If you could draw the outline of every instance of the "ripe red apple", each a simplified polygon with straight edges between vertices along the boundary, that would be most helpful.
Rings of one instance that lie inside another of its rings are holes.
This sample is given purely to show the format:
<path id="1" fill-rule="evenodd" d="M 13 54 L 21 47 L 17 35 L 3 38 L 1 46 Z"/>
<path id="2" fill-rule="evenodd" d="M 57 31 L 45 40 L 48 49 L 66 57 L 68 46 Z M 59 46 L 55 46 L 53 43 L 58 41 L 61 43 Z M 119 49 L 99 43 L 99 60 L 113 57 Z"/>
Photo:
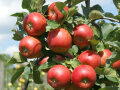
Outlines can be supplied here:
<path id="1" fill-rule="evenodd" d="M 64 18 L 63 14 L 59 11 L 55 5 L 55 2 L 51 4 L 48 8 L 48 19 L 50 20 L 54 20 L 58 22 L 59 22 Z M 64 10 L 68 13 L 68 8 L 69 7 L 65 6 Z"/>
<path id="2" fill-rule="evenodd" d="M 110 50 L 106 49 L 104 49 L 104 50 L 99 52 L 99 54 L 101 58 L 101 66 L 105 66 L 106 64 L 106 60 L 111 56 L 112 52 Z"/>
<path id="3" fill-rule="evenodd" d="M 70 82 L 71 77 L 71 73 L 68 68 L 62 65 L 56 65 L 51 68 L 49 70 L 47 74 L 47 80 L 50 85 L 54 88 L 61 89 L 66 87 Z"/>
<path id="4" fill-rule="evenodd" d="M 100 58 L 99 54 L 92 50 L 87 50 L 83 52 L 78 56 L 78 61 L 79 59 L 80 63 L 85 64 L 87 64 L 93 67 L 94 68 L 99 67 L 100 66 L 100 62 L 101 58 Z"/>
<path id="5" fill-rule="evenodd" d="M 39 65 L 41 65 L 45 63 L 45 61 L 46 63 L 49 58 L 49 56 L 46 57 L 44 57 L 39 63 Z"/>
<path id="6" fill-rule="evenodd" d="M 87 65 L 80 65 L 74 69 L 72 73 L 72 83 L 78 87 L 87 89 L 93 86 L 96 81 L 96 72 L 95 71 L 91 66 Z"/>
<path id="7" fill-rule="evenodd" d="M 42 49 L 41 42 L 36 38 L 31 36 L 27 36 L 25 37 L 20 41 L 19 48 L 20 53 L 24 56 L 28 58 L 34 58 L 42 56 L 41 55 L 41 47 Z"/>
<path id="8" fill-rule="evenodd" d="M 70 34 L 67 30 L 62 28 L 58 28 L 58 29 L 51 30 L 48 35 L 47 40 L 48 45 L 51 50 L 58 53 L 64 53 L 65 52 L 71 47 L 72 43 L 72 38 Z"/>
<path id="9" fill-rule="evenodd" d="M 112 66 L 113 68 L 118 69 L 120 70 L 120 60 L 119 60 L 115 62 L 114 62 Z"/>
<path id="10" fill-rule="evenodd" d="M 24 22 L 23 20 L 23 25 L 24 29 L 29 35 L 38 36 L 45 32 L 46 28 L 47 22 L 46 18 L 41 14 L 37 12 L 32 12 L 34 13 L 31 13 L 25 17 Z"/>
<path id="11" fill-rule="evenodd" d="M 74 31 L 73 40 L 75 44 L 81 47 L 84 47 L 89 45 L 90 44 L 89 39 L 90 41 L 93 37 L 93 32 L 91 28 L 87 25 L 86 24 L 82 24 L 77 26 L 72 30 Z"/>

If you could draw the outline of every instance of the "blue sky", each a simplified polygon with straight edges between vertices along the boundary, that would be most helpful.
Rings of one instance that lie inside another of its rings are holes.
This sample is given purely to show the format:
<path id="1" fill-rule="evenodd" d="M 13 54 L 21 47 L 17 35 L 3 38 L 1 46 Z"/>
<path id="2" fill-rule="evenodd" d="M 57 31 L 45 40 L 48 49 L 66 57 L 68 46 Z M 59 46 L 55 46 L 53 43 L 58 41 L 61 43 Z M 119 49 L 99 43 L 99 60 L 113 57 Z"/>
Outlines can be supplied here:
<path id="1" fill-rule="evenodd" d="M 16 20 L 16 18 L 15 17 L 11 17 L 10 15 L 16 12 L 20 12 L 25 11 L 27 10 L 23 10 L 21 7 L 22 0 L 0 0 L 0 13 L 1 11 L 0 18 L 0 53 L 4 53 L 12 55 L 14 53 L 12 52 L 18 51 L 19 42 L 17 41 L 12 40 L 12 35 L 13 33 L 11 31 L 15 24 Z M 96 4 L 100 4 L 105 11 L 106 12 L 111 12 L 115 15 L 117 14 L 117 10 L 112 1 L 113 0 L 91 0 L 91 6 L 95 5 Z M 50 4 L 55 1 L 65 1 L 63 0 L 47 0 L 47 4 Z M 82 12 L 81 8 L 81 4 L 77 5 L 79 6 L 79 12 Z M 85 2 L 81 3 L 84 4 L 84 3 Z"/>

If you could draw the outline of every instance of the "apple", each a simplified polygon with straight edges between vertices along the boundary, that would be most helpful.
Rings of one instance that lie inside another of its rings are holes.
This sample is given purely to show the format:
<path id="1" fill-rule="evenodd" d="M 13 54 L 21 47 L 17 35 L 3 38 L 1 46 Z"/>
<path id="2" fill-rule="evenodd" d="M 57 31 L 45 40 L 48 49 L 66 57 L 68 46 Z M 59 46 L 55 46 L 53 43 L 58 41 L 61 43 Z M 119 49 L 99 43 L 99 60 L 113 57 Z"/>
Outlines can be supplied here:
<path id="1" fill-rule="evenodd" d="M 59 11 L 55 5 L 56 2 L 52 3 L 48 8 L 48 19 L 50 20 L 54 20 L 58 22 L 62 22 L 61 21 L 64 17 L 62 13 Z M 66 5 L 64 9 L 66 12 L 67 14 L 68 12 L 68 7 Z"/>
<path id="2" fill-rule="evenodd" d="M 63 65 L 56 65 L 51 68 L 49 70 L 47 74 L 47 81 L 53 88 L 60 89 L 65 88 L 70 82 L 71 77 L 71 73 L 68 68 Z"/>
<path id="3" fill-rule="evenodd" d="M 19 46 L 19 50 L 21 54 L 27 58 L 36 58 L 41 56 L 41 48 L 42 48 L 40 40 L 37 39 L 37 38 L 30 36 L 26 36 L 20 41 Z"/>
<path id="4" fill-rule="evenodd" d="M 99 52 L 99 54 L 101 58 L 101 66 L 105 66 L 106 64 L 106 60 L 111 56 L 112 52 L 110 50 L 106 49 L 104 49 L 104 50 Z"/>
<path id="5" fill-rule="evenodd" d="M 85 64 L 87 64 L 93 67 L 94 68 L 99 67 L 100 66 L 100 62 L 101 58 L 100 58 L 99 54 L 92 50 L 87 50 L 83 52 L 78 56 L 78 61 L 79 59 L 80 63 Z"/>
<path id="6" fill-rule="evenodd" d="M 62 28 L 58 28 L 58 29 L 51 30 L 48 35 L 47 39 L 47 43 L 50 49 L 55 52 L 59 53 L 63 53 L 68 51 L 69 48 L 71 48 L 72 42 L 72 38 L 70 34 L 66 29 Z"/>
<path id="7" fill-rule="evenodd" d="M 118 69 L 120 70 L 120 60 L 119 60 L 115 62 L 114 62 L 112 66 L 113 68 Z"/>
<path id="8" fill-rule="evenodd" d="M 45 63 L 45 61 L 46 63 L 49 58 L 49 56 L 46 57 L 44 57 L 39 63 L 39 65 L 41 65 Z"/>
<path id="9" fill-rule="evenodd" d="M 79 46 L 82 47 L 88 46 L 90 44 L 89 40 L 92 40 L 93 36 L 93 32 L 91 28 L 87 25 L 86 24 L 83 24 L 75 26 L 74 30 L 73 28 L 74 33 L 73 38 L 74 43 Z"/>
<path id="10" fill-rule="evenodd" d="M 74 69 L 72 73 L 72 83 L 78 87 L 85 89 L 88 89 L 92 87 L 96 81 L 96 73 L 94 69 L 95 68 L 90 67 L 92 66 L 86 65 L 80 65 Z"/>
<path id="11" fill-rule="evenodd" d="M 32 12 L 34 13 L 31 13 L 25 17 L 24 21 L 23 22 L 23 26 L 25 31 L 30 35 L 34 36 L 38 36 L 44 33 L 46 29 L 47 23 L 47 21 L 45 17 L 41 14 L 37 12 Z"/>

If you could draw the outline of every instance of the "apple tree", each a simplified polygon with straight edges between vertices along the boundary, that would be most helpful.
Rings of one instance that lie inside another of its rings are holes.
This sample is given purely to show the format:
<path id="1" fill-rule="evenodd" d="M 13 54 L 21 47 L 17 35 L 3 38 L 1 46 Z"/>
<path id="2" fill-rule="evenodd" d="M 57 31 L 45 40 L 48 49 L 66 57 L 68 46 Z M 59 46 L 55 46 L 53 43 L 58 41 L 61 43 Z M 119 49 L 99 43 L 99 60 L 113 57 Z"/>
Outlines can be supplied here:
<path id="1" fill-rule="evenodd" d="M 20 52 L 15 52 L 9 63 L 16 64 L 22 64 L 22 67 L 16 70 L 16 73 L 12 75 L 11 81 L 13 85 L 15 82 L 21 75 L 24 72 L 28 79 L 25 84 L 24 90 L 26 90 L 29 85 L 29 83 L 33 81 L 35 83 L 40 84 L 44 83 L 41 73 L 43 71 L 47 73 L 47 77 L 46 77 L 48 84 L 56 90 L 116 90 L 120 89 L 120 60 L 120 23 L 120 0 L 112 0 L 118 11 L 117 16 L 109 12 L 105 12 L 99 4 L 92 6 L 90 4 L 90 0 L 66 0 L 63 2 L 55 2 L 50 4 L 46 4 L 46 0 L 22 0 L 22 8 L 27 10 L 27 12 L 18 12 L 11 15 L 17 18 L 15 26 L 12 30 L 13 34 L 13 39 L 20 42 L 18 46 Z M 78 4 L 82 3 L 80 2 L 85 2 L 85 6 L 81 4 L 82 13 L 79 12 Z"/>

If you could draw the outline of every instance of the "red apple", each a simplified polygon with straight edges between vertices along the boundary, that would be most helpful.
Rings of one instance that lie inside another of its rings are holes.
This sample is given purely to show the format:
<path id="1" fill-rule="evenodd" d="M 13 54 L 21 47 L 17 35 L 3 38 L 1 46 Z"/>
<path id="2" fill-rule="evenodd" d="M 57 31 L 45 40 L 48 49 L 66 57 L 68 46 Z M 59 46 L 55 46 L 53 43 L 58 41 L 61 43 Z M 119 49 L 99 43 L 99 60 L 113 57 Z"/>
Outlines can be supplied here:
<path id="1" fill-rule="evenodd" d="M 46 57 L 44 57 L 39 63 L 39 65 L 41 65 L 45 63 L 45 61 L 46 63 L 49 58 L 49 56 Z"/>
<path id="2" fill-rule="evenodd" d="M 95 71 L 91 66 L 87 65 L 80 65 L 74 69 L 72 73 L 72 83 L 78 87 L 87 89 L 92 87 L 96 81 L 96 72 Z"/>
<path id="3" fill-rule="evenodd" d="M 44 33 L 46 29 L 47 21 L 45 17 L 41 14 L 37 12 L 32 12 L 34 13 L 31 13 L 25 17 L 24 22 L 23 20 L 23 25 L 24 29 L 29 35 L 38 36 Z"/>
<path id="4" fill-rule="evenodd" d="M 99 54 L 92 50 L 87 50 L 83 52 L 78 56 L 78 61 L 79 59 L 80 63 L 85 64 L 87 64 L 93 67 L 94 68 L 99 67 L 100 66 L 100 62 L 101 58 L 100 58 Z"/>
<path id="5" fill-rule="evenodd" d="M 59 11 L 55 5 L 55 2 L 51 4 L 48 8 L 48 19 L 51 20 L 57 20 L 55 21 L 59 22 L 64 18 L 63 14 Z M 69 7 L 65 6 L 64 10 L 68 13 L 68 8 Z"/>
<path id="6" fill-rule="evenodd" d="M 61 89 L 66 87 L 70 82 L 71 77 L 71 73 L 68 68 L 62 65 L 56 65 L 54 66 L 48 71 L 47 76 L 47 80 L 50 85 L 54 88 Z"/>
<path id="7" fill-rule="evenodd" d="M 118 69 L 120 70 L 120 60 L 119 60 L 115 62 L 114 62 L 112 66 L 113 68 Z"/>
<path id="8" fill-rule="evenodd" d="M 105 66 L 106 64 L 106 60 L 111 56 L 112 52 L 110 50 L 106 49 L 104 49 L 104 50 L 99 52 L 101 59 L 101 66 Z"/>
<path id="9" fill-rule="evenodd" d="M 42 56 L 41 55 L 41 47 L 42 49 L 41 42 L 36 38 L 31 36 L 27 36 L 23 38 L 20 42 L 19 47 L 20 53 L 24 56 L 28 58 L 34 58 Z"/>
<path id="10" fill-rule="evenodd" d="M 71 49 L 72 42 L 72 38 L 70 34 L 67 30 L 62 28 L 58 28 L 58 29 L 51 30 L 48 35 L 47 40 L 48 45 L 51 50 L 58 53 L 62 53 L 66 52 L 70 47 Z"/>
<path id="11" fill-rule="evenodd" d="M 76 26 L 73 31 L 74 31 L 73 40 L 75 44 L 81 47 L 84 47 L 89 45 L 90 44 L 89 39 L 90 41 L 93 37 L 93 32 L 91 28 L 87 25 L 86 24 L 82 24 L 77 26 Z"/>

